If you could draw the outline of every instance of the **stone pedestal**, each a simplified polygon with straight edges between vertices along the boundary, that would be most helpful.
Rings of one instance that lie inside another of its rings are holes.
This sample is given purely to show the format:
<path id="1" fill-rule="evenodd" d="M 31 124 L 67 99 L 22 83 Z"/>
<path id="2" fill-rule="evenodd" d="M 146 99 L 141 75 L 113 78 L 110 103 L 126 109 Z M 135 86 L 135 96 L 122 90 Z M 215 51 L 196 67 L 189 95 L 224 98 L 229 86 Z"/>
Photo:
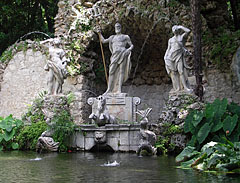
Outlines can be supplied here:
<path id="1" fill-rule="evenodd" d="M 109 94 L 104 96 L 106 99 L 106 106 L 108 110 L 109 114 L 110 114 L 116 118 L 118 123 L 131 122 L 136 122 L 137 120 L 136 113 L 137 109 L 137 105 L 141 104 L 140 103 L 140 98 L 138 97 L 129 97 L 124 93 L 120 93 L 122 94 Z M 95 98 L 89 98 L 88 100 L 88 104 L 92 106 L 92 112 L 95 113 L 97 112 L 97 99 Z"/>

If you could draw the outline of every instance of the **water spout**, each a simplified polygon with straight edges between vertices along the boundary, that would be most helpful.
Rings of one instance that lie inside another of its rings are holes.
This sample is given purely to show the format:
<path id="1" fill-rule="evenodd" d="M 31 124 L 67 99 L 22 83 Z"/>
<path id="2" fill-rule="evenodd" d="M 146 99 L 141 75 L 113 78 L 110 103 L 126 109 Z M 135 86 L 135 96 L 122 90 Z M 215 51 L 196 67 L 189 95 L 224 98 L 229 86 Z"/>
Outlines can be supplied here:
<path id="1" fill-rule="evenodd" d="M 30 32 L 20 37 L 16 42 L 16 43 L 20 41 L 22 41 L 22 39 L 32 34 L 41 34 L 49 38 L 51 38 L 49 35 L 43 32 L 37 31 L 32 31 L 34 32 Z"/>

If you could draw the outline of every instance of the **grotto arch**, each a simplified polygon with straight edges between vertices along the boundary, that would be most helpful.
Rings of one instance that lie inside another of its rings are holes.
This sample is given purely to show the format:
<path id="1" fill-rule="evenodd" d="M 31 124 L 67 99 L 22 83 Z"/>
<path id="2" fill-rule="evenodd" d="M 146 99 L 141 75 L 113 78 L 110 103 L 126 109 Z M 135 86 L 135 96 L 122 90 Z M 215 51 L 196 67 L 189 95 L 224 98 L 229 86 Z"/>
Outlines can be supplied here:
<path id="1" fill-rule="evenodd" d="M 168 40 L 171 35 L 171 24 L 166 20 L 161 20 L 157 22 L 150 19 L 136 16 L 129 16 L 118 21 L 122 26 L 122 33 L 129 35 L 134 46 L 131 57 L 132 67 L 130 76 L 127 82 L 123 84 L 123 92 L 127 93 L 131 96 L 136 96 L 142 98 L 142 103 L 139 108 L 146 108 L 147 106 L 153 108 L 153 112 L 150 118 L 150 120 L 156 121 L 165 101 L 168 96 L 168 92 L 171 87 L 171 81 L 167 74 L 166 69 L 165 71 L 164 55 L 167 48 L 167 44 Z M 105 91 L 107 87 L 104 74 L 101 52 L 99 41 L 96 39 L 90 43 L 90 50 L 95 51 L 98 56 L 97 60 L 96 58 L 95 68 L 102 67 L 101 80 L 104 86 L 101 92 Z M 101 31 L 104 38 L 107 38 L 115 33 L 114 26 L 115 22 L 107 26 Z M 108 44 L 104 44 L 103 46 L 106 63 L 108 69 L 111 54 L 109 50 Z"/>

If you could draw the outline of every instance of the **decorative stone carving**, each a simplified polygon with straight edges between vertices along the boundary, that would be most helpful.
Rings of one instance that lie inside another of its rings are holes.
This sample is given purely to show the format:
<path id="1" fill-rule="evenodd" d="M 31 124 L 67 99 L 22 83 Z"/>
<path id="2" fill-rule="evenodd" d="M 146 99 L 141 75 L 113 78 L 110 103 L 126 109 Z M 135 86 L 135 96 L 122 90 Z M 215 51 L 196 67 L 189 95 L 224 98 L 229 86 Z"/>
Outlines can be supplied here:
<path id="1" fill-rule="evenodd" d="M 115 117 L 109 114 L 108 107 L 107 109 L 106 102 L 106 98 L 103 96 L 101 95 L 95 99 L 97 99 L 97 108 L 96 112 L 91 113 L 89 117 L 92 121 L 92 123 L 94 123 L 98 125 L 99 126 L 105 126 L 103 125 L 108 124 L 115 123 Z M 92 99 L 88 99 L 90 106 L 92 103 Z"/>
<path id="2" fill-rule="evenodd" d="M 190 68 L 186 63 L 185 56 L 192 54 L 185 48 L 185 43 L 190 31 L 189 29 L 184 27 L 180 25 L 175 25 L 172 27 L 172 31 L 174 35 L 173 37 L 169 39 L 168 43 L 168 47 L 165 54 L 164 58 L 165 62 L 165 66 L 168 74 L 170 75 L 172 81 L 173 87 L 173 91 L 171 92 L 178 92 L 183 90 L 186 92 L 191 93 L 192 91 L 188 80 L 188 76 L 187 69 L 191 69 Z"/>
<path id="3" fill-rule="evenodd" d="M 41 153 L 43 150 L 48 151 L 54 152 L 58 151 L 59 143 L 60 142 L 55 142 L 52 137 L 53 133 L 52 131 L 47 131 L 43 132 L 41 136 L 38 139 L 38 141 L 36 147 L 36 151 Z"/>
<path id="4" fill-rule="evenodd" d="M 147 117 L 152 110 L 151 108 L 147 108 L 146 110 L 138 110 L 137 113 L 138 114 L 143 118 L 140 123 L 140 130 L 139 134 L 140 138 L 140 143 L 137 152 L 138 155 L 141 155 L 141 153 L 144 149 L 145 150 L 151 155 L 154 155 L 156 152 L 156 148 L 154 148 L 154 146 L 156 142 L 156 134 L 148 129 L 148 121 Z"/>
<path id="5" fill-rule="evenodd" d="M 95 131 L 94 134 L 94 139 L 97 144 L 102 144 L 106 143 L 107 139 L 106 138 L 106 131 Z"/>
<path id="6" fill-rule="evenodd" d="M 59 48 L 60 43 L 60 39 L 58 38 L 53 38 L 55 39 L 46 40 L 49 41 L 54 45 L 49 44 L 49 52 L 50 58 L 44 68 L 47 71 L 49 71 L 49 75 L 48 82 L 49 87 L 48 94 L 53 95 L 54 95 L 58 94 L 62 92 L 62 86 L 67 75 L 67 68 L 66 70 L 67 62 L 70 61 L 66 58 L 65 53 L 63 49 Z"/>
<path id="7" fill-rule="evenodd" d="M 109 48 L 112 54 L 110 60 L 111 62 L 109 68 L 109 74 L 108 87 L 106 91 L 103 95 L 105 95 L 109 93 L 121 93 L 121 89 L 123 82 L 125 82 L 128 78 L 130 73 L 131 65 L 131 59 L 130 61 L 131 53 L 132 48 L 133 50 L 133 45 L 131 41 L 129 36 L 121 33 L 121 26 L 118 22 L 115 25 L 115 31 L 116 35 L 113 35 L 106 39 L 100 34 L 102 44 L 103 43 L 109 43 Z M 129 48 L 126 48 L 127 45 L 129 45 Z"/>
<path id="8" fill-rule="evenodd" d="M 96 118 L 97 120 L 96 116 L 100 115 L 101 111 L 104 109 L 99 106 L 103 105 L 103 102 L 107 103 L 106 104 L 106 108 L 109 114 L 112 114 L 109 116 L 114 116 L 116 120 L 115 119 L 115 123 L 118 122 L 135 122 L 137 121 L 136 117 L 137 105 L 139 105 L 141 101 L 140 98 L 136 97 L 126 97 L 123 92 L 120 94 L 110 94 L 100 97 L 103 97 L 105 101 L 101 101 L 99 97 L 95 98 L 89 98 L 88 100 L 88 104 L 92 106 L 92 114 L 88 117 L 91 119 Z"/>

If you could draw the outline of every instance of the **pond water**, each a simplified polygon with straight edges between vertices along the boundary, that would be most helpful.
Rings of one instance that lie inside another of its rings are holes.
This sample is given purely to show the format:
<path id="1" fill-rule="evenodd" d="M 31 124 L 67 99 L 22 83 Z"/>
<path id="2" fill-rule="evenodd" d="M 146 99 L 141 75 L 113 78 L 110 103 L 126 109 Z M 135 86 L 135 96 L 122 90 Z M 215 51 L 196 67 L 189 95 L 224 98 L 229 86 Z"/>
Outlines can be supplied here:
<path id="1" fill-rule="evenodd" d="M 135 183 L 141 182 L 148 183 L 204 183 L 214 183 L 218 182 L 227 183 L 240 183 L 240 177 L 236 176 L 216 175 L 208 173 L 205 173 L 193 170 L 187 170 L 177 169 L 174 157 L 167 157 L 163 156 L 157 157 L 139 157 L 135 154 L 123 153 L 116 153 L 112 154 L 106 153 L 91 153 L 87 152 L 71 153 L 60 153 L 38 154 L 34 152 L 23 152 L 15 151 L 11 152 L 0 152 L 0 183 L 26 183 L 45 182 L 43 183 L 88 182 L 114 183 L 118 182 Z M 120 166 L 104 166 L 109 162 L 111 163 L 115 161 L 120 162 Z"/>

